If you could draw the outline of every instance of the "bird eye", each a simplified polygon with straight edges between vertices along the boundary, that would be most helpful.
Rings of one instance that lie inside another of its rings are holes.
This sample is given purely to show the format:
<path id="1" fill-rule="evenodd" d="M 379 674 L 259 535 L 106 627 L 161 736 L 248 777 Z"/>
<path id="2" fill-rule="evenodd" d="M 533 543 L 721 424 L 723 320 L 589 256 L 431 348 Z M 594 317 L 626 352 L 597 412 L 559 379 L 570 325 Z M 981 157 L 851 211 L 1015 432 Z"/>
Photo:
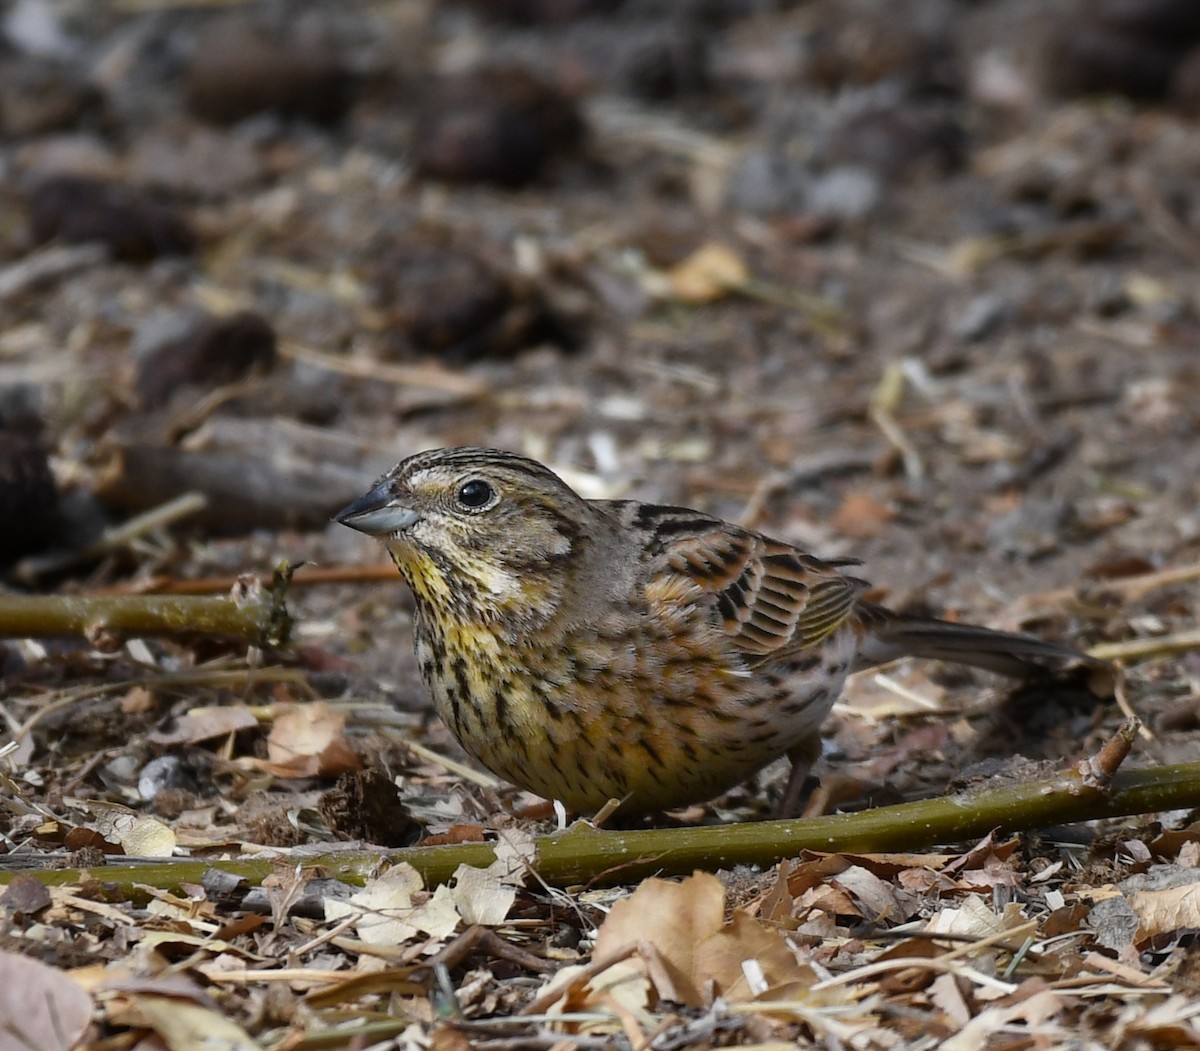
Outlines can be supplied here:
<path id="1" fill-rule="evenodd" d="M 457 500 L 461 507 L 473 510 L 479 510 L 494 502 L 496 494 L 492 486 L 487 482 L 481 479 L 473 479 L 464 483 L 457 492 Z"/>

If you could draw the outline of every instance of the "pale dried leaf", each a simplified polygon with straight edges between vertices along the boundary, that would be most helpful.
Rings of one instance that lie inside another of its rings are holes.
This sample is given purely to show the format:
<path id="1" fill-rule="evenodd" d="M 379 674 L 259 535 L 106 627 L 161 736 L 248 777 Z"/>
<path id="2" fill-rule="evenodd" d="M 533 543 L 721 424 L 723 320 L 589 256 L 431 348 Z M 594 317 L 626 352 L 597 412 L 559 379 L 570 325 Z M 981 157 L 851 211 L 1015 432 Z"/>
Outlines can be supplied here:
<path id="1" fill-rule="evenodd" d="M 202 1048 L 206 1051 L 260 1051 L 260 1045 L 243 1029 L 222 1013 L 196 1003 L 172 997 L 154 996 L 137 996 L 131 1004 L 133 1014 L 146 1026 L 154 1030 L 170 1051 L 195 1051 Z"/>
<path id="2" fill-rule="evenodd" d="M 854 865 L 834 877 L 832 881 L 852 895 L 860 907 L 859 912 L 872 921 L 901 922 L 908 917 L 909 907 L 907 903 L 902 903 L 894 887 L 863 867 Z"/>
<path id="3" fill-rule="evenodd" d="M 351 915 L 360 917 L 355 926 L 360 937 L 370 944 L 401 944 L 416 936 L 417 928 L 406 921 L 413 909 L 413 895 L 422 889 L 423 882 L 416 870 L 406 863 L 400 863 L 366 884 L 363 889 L 346 900 L 326 898 L 324 902 L 326 922 L 335 923 Z"/>
<path id="4" fill-rule="evenodd" d="M 464 923 L 494 926 L 503 923 L 516 899 L 517 889 L 504 881 L 491 865 L 486 869 L 475 868 L 461 864 L 454 874 L 453 901 Z"/>
<path id="5" fill-rule="evenodd" d="M 398 945 L 412 939 L 419 931 L 435 938 L 445 938 L 454 932 L 461 920 L 450 889 L 441 884 L 427 900 L 414 904 L 414 897 L 423 891 L 423 882 L 416 870 L 406 863 L 400 863 L 366 884 L 363 889 L 344 901 L 330 898 L 325 900 L 325 914 L 327 922 L 337 922 L 349 916 L 359 916 L 355 928 L 360 938 L 371 945 Z"/>
<path id="6" fill-rule="evenodd" d="M 168 729 L 152 731 L 148 736 L 153 743 L 161 745 L 189 744 L 226 736 L 240 731 L 257 727 L 258 721 L 254 714 L 245 706 L 231 705 L 229 706 L 198 707 L 175 719 Z"/>
<path id="7" fill-rule="evenodd" d="M 1139 943 L 1149 938 L 1178 931 L 1185 928 L 1200 929 L 1200 882 L 1158 890 L 1145 890 L 1136 892 L 1129 896 L 1128 901 L 1138 919 L 1138 926 L 1135 940 Z"/>
<path id="8" fill-rule="evenodd" d="M 435 890 L 429 900 L 416 907 L 408 917 L 408 921 L 421 932 L 434 939 L 444 939 L 450 937 L 458 927 L 461 919 L 452 891 L 445 884 L 441 884 Z"/>
<path id="9" fill-rule="evenodd" d="M 72 800 L 72 804 L 87 813 L 92 818 L 91 829 L 102 837 L 105 842 L 117 845 L 128 855 L 143 857 L 170 857 L 173 853 L 177 839 L 171 828 L 155 818 L 141 816 L 135 811 L 123 805 L 99 800 Z"/>
<path id="10" fill-rule="evenodd" d="M 627 1012 L 645 1026 L 653 1025 L 653 1016 L 649 1013 L 652 989 L 643 960 L 634 957 L 619 960 L 587 981 L 581 979 L 586 968 L 581 965 L 570 965 L 559 970 L 547 985 L 545 995 L 561 990 L 563 995 L 549 1008 L 552 1014 L 593 1010 L 601 1006 Z M 598 1015 L 594 1021 L 586 1021 L 578 1025 L 578 1032 L 596 1035 L 617 1032 L 621 1029 L 619 1020 Z"/>
<path id="11" fill-rule="evenodd" d="M 174 830 L 154 817 L 140 817 L 120 834 L 118 841 L 127 855 L 148 858 L 172 856 L 176 845 L 176 838 Z"/>
<path id="12" fill-rule="evenodd" d="M 749 279 L 749 271 L 743 259 L 732 250 L 720 244 L 709 243 L 702 246 L 671 269 L 667 275 L 670 289 L 675 298 L 685 303 L 702 304 L 717 300 L 745 286 Z"/>
<path id="13" fill-rule="evenodd" d="M 929 933 L 949 934 L 973 938 L 986 938 L 1021 925 L 1026 920 L 1018 903 L 1010 903 L 1005 906 L 1003 912 L 998 914 L 988 907 L 980 897 L 972 895 L 963 899 L 962 908 L 945 909 L 936 914 L 926 929 Z"/>
<path id="14" fill-rule="evenodd" d="M 45 1051 L 63 1051 L 76 1045 L 92 1020 L 92 1000 L 86 990 L 73 978 L 30 957 L 14 953 L 0 952 L 0 1048 Z"/>

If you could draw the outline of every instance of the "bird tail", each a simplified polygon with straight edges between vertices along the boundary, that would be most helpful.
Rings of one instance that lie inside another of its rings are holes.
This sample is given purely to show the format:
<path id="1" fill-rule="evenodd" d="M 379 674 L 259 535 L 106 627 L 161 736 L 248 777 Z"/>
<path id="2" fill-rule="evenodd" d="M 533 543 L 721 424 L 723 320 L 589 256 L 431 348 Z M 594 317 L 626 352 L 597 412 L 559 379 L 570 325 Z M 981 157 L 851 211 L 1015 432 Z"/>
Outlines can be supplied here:
<path id="1" fill-rule="evenodd" d="M 897 614 L 871 603 L 858 609 L 868 630 L 860 646 L 856 671 L 906 656 L 945 661 L 979 668 L 1012 678 L 1026 680 L 1056 676 L 1082 668 L 1094 669 L 1104 667 L 1103 663 L 1072 647 L 1051 642 L 1026 634 L 994 630 L 972 625 Z"/>

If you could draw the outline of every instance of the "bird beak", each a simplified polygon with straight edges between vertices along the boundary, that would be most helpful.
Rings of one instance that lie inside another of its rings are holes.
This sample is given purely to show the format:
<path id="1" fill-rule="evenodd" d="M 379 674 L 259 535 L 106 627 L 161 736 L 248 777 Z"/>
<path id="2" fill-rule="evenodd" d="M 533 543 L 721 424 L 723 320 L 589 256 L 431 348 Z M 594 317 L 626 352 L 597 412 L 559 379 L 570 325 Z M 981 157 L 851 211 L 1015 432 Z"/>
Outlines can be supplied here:
<path id="1" fill-rule="evenodd" d="M 412 526 L 420 517 L 416 511 L 399 503 L 386 479 L 339 511 L 334 517 L 334 521 L 370 535 L 379 536 L 394 535 Z"/>

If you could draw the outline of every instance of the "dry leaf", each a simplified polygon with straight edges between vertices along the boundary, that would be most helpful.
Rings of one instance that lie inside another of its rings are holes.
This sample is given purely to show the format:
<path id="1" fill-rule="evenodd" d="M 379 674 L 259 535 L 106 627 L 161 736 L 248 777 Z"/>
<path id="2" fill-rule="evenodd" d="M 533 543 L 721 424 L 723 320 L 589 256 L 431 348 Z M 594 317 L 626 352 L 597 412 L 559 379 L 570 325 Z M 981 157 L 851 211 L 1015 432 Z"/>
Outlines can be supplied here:
<path id="1" fill-rule="evenodd" d="M 947 934 L 980 939 L 989 937 L 1021 925 L 1026 922 L 1020 905 L 1014 902 L 1007 903 L 1002 913 L 995 913 L 977 894 L 964 897 L 961 908 L 942 910 L 933 917 L 926 930 L 935 934 Z"/>
<path id="2" fill-rule="evenodd" d="M 614 905 L 598 933 L 595 950 L 596 957 L 613 954 L 628 944 L 640 945 L 642 960 L 659 996 L 698 1007 L 711 1003 L 714 995 L 733 1000 L 751 999 L 766 987 L 777 985 L 797 975 L 797 960 L 779 931 L 758 921 L 743 910 L 736 910 L 729 924 L 724 921 L 724 888 L 714 875 L 699 873 L 679 883 L 652 878 L 644 881 L 633 894 Z"/>
<path id="3" fill-rule="evenodd" d="M 32 958 L 14 953 L 0 952 L 0 1048 L 13 1050 L 62 1051 L 76 1046 L 91 1021 L 93 1001 L 85 989 L 71 977 Z"/>
<path id="4" fill-rule="evenodd" d="M 494 926 L 503 923 L 516 899 L 517 889 L 503 880 L 491 867 L 482 869 L 460 864 L 454 874 L 454 886 L 451 892 L 453 900 L 464 923 Z"/>
<path id="5" fill-rule="evenodd" d="M 851 894 L 859 906 L 858 913 L 873 922 L 903 922 L 916 909 L 916 901 L 909 899 L 903 902 L 894 887 L 863 867 L 855 865 L 834 877 L 832 882 Z"/>
<path id="6" fill-rule="evenodd" d="M 888 528 L 895 516 L 894 510 L 865 493 L 851 491 L 846 494 L 841 504 L 832 516 L 831 525 L 837 532 L 853 538 L 864 539 L 875 537 Z"/>
<path id="7" fill-rule="evenodd" d="M 155 710 L 157 703 L 155 696 L 151 691 L 140 685 L 131 687 L 121 700 L 120 705 L 122 713 L 127 715 L 148 713 Z"/>
<path id="8" fill-rule="evenodd" d="M 1128 901 L 1138 919 L 1138 925 L 1135 941 L 1139 944 L 1150 938 L 1179 931 L 1185 928 L 1200 929 L 1200 881 L 1186 885 L 1157 890 L 1144 890 L 1136 892 L 1128 897 Z"/>
<path id="9" fill-rule="evenodd" d="M 170 1051 L 196 1051 L 202 1047 L 205 1051 L 260 1051 L 260 1045 L 243 1029 L 222 1013 L 196 1003 L 172 997 L 156 996 L 138 996 L 130 1002 L 130 1015 L 138 1019 L 141 1024 L 154 1030 Z"/>
<path id="10" fill-rule="evenodd" d="M 749 278 L 749 271 L 744 261 L 732 250 L 720 244 L 708 242 L 668 271 L 667 276 L 671 293 L 682 302 L 692 304 L 705 304 L 719 299 L 745 286 Z"/>
<path id="11" fill-rule="evenodd" d="M 97 800 L 72 800 L 72 804 L 93 817 L 92 826 L 87 830 L 101 837 L 106 843 L 118 846 L 128 855 L 139 857 L 172 857 L 176 843 L 175 833 L 167 825 L 155 818 L 139 816 L 137 812 L 120 804 Z"/>
<path id="12" fill-rule="evenodd" d="M 169 729 L 150 733 L 149 738 L 154 744 L 165 745 L 190 744 L 221 737 L 258 726 L 258 720 L 246 706 L 233 705 L 231 706 L 199 707 L 191 710 L 173 721 Z"/>
<path id="13" fill-rule="evenodd" d="M 155 818 L 140 817 L 120 837 L 119 842 L 126 855 L 146 858 L 169 857 L 173 855 L 176 844 L 176 837 L 174 831 L 164 823 Z"/>
<path id="14" fill-rule="evenodd" d="M 262 760 L 251 757 L 242 757 L 238 764 L 262 770 L 278 777 L 295 778 L 318 776 L 332 776 L 361 769 L 361 762 L 344 734 L 345 717 L 323 701 L 302 704 L 282 705 L 267 741 L 268 760 Z"/>
<path id="15" fill-rule="evenodd" d="M 425 901 L 414 904 L 414 898 L 423 892 L 423 882 L 419 873 L 408 863 L 400 863 L 366 884 L 363 889 L 346 900 L 327 898 L 324 903 L 326 921 L 336 922 L 351 916 L 358 916 L 355 928 L 360 938 L 371 945 L 399 945 L 412 939 L 420 932 L 435 938 L 447 938 L 457 928 L 460 918 L 450 890 L 443 884 Z"/>

